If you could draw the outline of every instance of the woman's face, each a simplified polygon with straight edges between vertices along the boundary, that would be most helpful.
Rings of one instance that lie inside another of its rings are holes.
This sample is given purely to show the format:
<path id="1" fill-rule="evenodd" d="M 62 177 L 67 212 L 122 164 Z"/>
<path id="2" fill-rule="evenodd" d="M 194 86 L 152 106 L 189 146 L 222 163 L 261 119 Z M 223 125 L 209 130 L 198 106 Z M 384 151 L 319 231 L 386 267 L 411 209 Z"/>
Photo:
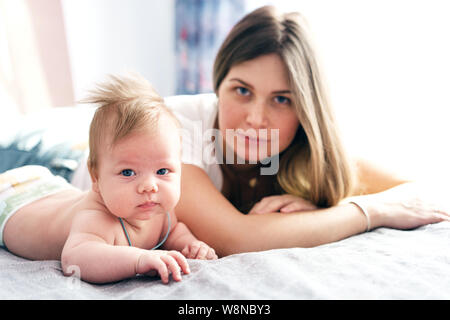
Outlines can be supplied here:
<path id="1" fill-rule="evenodd" d="M 287 148 L 292 141 L 299 126 L 299 121 L 291 102 L 292 95 L 288 82 L 287 70 L 281 58 L 276 54 L 268 54 L 239 64 L 232 67 L 222 82 L 218 90 L 219 104 L 218 122 L 226 150 L 232 150 L 237 157 L 252 163 L 277 154 Z"/>

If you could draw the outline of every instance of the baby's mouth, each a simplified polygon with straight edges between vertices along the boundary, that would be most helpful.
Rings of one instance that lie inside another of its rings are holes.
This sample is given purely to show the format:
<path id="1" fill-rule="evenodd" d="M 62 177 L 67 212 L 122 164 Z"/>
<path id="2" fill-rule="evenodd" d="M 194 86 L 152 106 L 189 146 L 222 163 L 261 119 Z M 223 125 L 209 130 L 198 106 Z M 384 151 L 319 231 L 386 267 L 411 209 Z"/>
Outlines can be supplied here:
<path id="1" fill-rule="evenodd" d="M 157 203 L 153 201 L 147 201 L 143 203 L 138 206 L 138 207 L 143 209 L 147 209 L 155 207 L 158 203 Z"/>

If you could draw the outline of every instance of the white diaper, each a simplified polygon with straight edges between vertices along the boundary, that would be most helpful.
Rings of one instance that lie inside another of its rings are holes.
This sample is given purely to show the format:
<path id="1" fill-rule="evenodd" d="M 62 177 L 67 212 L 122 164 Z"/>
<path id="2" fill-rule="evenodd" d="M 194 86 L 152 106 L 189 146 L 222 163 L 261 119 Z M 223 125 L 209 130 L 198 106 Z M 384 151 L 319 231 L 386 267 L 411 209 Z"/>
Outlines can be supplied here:
<path id="1" fill-rule="evenodd" d="M 31 165 L 13 169 L 0 174 L 0 246 L 4 246 L 3 239 L 3 230 L 9 218 L 22 207 L 46 196 L 65 190 L 73 188 L 64 178 L 52 174 L 47 168 L 42 166 Z"/>

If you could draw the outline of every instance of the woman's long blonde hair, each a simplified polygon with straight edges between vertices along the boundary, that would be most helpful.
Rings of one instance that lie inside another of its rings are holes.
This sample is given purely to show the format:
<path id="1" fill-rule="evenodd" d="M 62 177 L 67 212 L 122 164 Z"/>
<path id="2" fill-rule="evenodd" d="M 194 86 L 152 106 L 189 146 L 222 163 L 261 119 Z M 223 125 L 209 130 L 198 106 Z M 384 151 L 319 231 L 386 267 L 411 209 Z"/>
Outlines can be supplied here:
<path id="1" fill-rule="evenodd" d="M 288 72 L 293 104 L 300 123 L 296 136 L 290 146 L 282 152 L 277 179 L 284 192 L 305 198 L 322 207 L 333 206 L 351 193 L 353 185 L 353 168 L 341 142 L 340 135 L 317 59 L 306 29 L 306 23 L 299 13 L 279 14 L 273 6 L 266 6 L 255 10 L 247 15 L 234 26 L 221 46 L 216 57 L 213 73 L 214 90 L 217 94 L 220 85 L 231 68 L 236 65 L 263 55 L 277 53 L 284 62 Z"/>

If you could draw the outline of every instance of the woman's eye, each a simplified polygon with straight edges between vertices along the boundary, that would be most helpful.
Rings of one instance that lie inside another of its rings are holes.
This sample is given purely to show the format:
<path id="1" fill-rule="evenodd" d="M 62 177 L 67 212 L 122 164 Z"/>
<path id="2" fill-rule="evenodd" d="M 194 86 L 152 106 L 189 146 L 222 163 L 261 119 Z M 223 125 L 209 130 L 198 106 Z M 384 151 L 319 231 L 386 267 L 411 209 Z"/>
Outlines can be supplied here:
<path id="1" fill-rule="evenodd" d="M 237 87 L 236 90 L 237 93 L 242 96 L 246 96 L 250 94 L 250 92 L 247 88 L 243 87 Z"/>
<path id="2" fill-rule="evenodd" d="M 158 175 L 165 175 L 169 173 L 169 170 L 166 168 L 161 168 L 163 169 L 159 169 L 157 172 Z"/>
<path id="3" fill-rule="evenodd" d="M 134 176 L 135 174 L 135 172 L 131 169 L 126 169 L 121 171 L 121 175 L 122 175 L 126 177 Z"/>
<path id="4" fill-rule="evenodd" d="M 281 104 L 290 104 L 290 99 L 286 97 L 282 96 L 277 96 L 274 98 L 276 103 Z"/>

